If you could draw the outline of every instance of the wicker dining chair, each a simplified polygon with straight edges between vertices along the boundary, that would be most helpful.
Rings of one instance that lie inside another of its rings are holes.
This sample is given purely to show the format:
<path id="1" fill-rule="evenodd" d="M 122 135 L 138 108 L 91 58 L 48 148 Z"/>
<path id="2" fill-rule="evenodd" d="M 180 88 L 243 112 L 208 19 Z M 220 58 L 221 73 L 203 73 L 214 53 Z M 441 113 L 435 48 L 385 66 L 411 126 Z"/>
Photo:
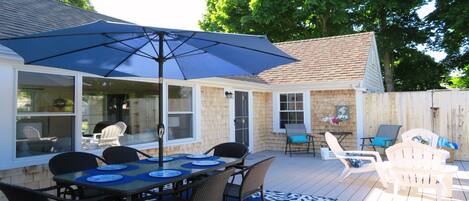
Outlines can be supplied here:
<path id="1" fill-rule="evenodd" d="M 216 173 L 208 177 L 204 177 L 203 179 L 194 181 L 193 182 L 180 187 L 176 189 L 161 191 L 163 192 L 151 192 L 152 196 L 142 198 L 137 200 L 146 200 L 158 197 L 162 200 L 167 201 L 185 201 L 183 200 L 192 201 L 218 201 L 223 200 L 225 187 L 226 187 L 229 178 L 234 172 L 234 168 L 229 168 L 223 171 L 216 171 Z M 184 199 L 184 197 L 188 197 L 188 199 Z"/>
<path id="2" fill-rule="evenodd" d="M 268 170 L 275 158 L 274 156 L 268 158 L 254 164 L 245 169 L 244 170 L 245 174 L 241 183 L 242 184 L 236 184 L 232 182 L 227 184 L 224 195 L 224 200 L 226 201 L 232 198 L 242 201 L 249 196 L 254 194 L 260 192 L 261 196 L 261 200 L 264 201 L 264 180 Z"/>
<path id="3" fill-rule="evenodd" d="M 112 146 L 114 147 L 109 147 L 104 150 L 103 152 L 103 156 L 107 163 L 110 164 L 116 164 L 132 162 L 140 160 L 139 154 L 145 157 L 150 158 L 151 156 L 143 152 L 133 148 L 125 146 Z"/>
<path id="4" fill-rule="evenodd" d="M 37 189 L 35 190 L 20 186 L 10 184 L 2 183 L 0 181 L 0 189 L 6 197 L 8 201 L 48 201 L 53 200 L 60 201 L 64 201 L 75 200 L 73 199 L 66 199 L 62 198 L 46 193 L 41 189 Z M 106 196 L 99 196 L 101 197 L 97 197 L 88 199 L 82 199 L 80 200 L 87 201 L 101 201 L 110 200 L 108 201 L 115 200 L 110 197 Z"/>
<path id="5" fill-rule="evenodd" d="M 228 142 L 226 143 L 222 143 L 217 145 L 205 152 L 205 154 L 208 154 L 212 152 L 214 156 L 225 157 L 229 157 L 242 159 L 242 162 L 239 164 L 244 164 L 245 157 L 249 154 L 249 150 L 246 145 L 240 143 L 234 142 Z"/>
<path id="6" fill-rule="evenodd" d="M 107 163 L 104 159 L 98 156 L 89 153 L 83 152 L 67 152 L 56 155 L 49 160 L 49 169 L 53 175 L 59 175 L 64 174 L 96 168 L 99 166 L 98 160 L 99 161 L 105 164 Z M 96 196 L 100 194 L 98 191 L 69 185 L 67 184 L 57 183 L 57 196 L 64 196 L 69 195 L 73 198 L 87 198 Z"/>

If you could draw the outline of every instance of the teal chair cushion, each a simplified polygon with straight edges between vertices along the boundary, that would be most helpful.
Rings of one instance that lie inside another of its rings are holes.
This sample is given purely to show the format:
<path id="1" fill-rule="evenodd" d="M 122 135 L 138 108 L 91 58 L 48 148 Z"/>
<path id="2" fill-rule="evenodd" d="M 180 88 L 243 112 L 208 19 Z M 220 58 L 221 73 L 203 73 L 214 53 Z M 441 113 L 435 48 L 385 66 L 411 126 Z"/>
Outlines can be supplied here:
<path id="1" fill-rule="evenodd" d="M 293 143 L 308 143 L 309 141 L 308 136 L 304 135 L 298 135 L 296 136 L 290 136 L 288 137 L 290 142 Z"/>
<path id="2" fill-rule="evenodd" d="M 386 137 L 374 137 L 374 138 L 371 144 L 370 145 L 370 146 L 383 147 L 388 147 L 390 142 L 390 139 Z"/>

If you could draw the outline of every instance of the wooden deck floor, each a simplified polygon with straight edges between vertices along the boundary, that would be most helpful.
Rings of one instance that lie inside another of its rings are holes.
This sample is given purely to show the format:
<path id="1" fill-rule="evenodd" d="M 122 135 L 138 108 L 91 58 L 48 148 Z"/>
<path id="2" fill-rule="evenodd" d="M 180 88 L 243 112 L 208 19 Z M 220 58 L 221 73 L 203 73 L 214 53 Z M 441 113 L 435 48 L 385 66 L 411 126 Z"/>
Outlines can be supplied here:
<path id="1" fill-rule="evenodd" d="M 265 183 L 265 189 L 272 190 L 321 196 L 336 198 L 340 201 L 351 200 L 355 201 L 360 200 L 375 201 L 400 200 L 413 201 L 436 200 L 433 192 L 420 192 L 416 189 L 410 188 L 401 190 L 398 196 L 393 196 L 392 187 L 384 188 L 378 180 L 377 173 L 368 173 L 352 175 L 341 183 L 339 176 L 342 170 L 343 166 L 339 161 L 335 160 L 323 161 L 317 155 L 314 159 L 312 155 L 297 154 L 290 157 L 285 155 L 281 152 L 272 152 L 268 151 L 256 153 L 248 157 L 247 163 L 252 163 L 266 157 L 273 155 L 277 157 L 269 171 Z M 459 166 L 459 171 L 453 182 L 453 197 L 443 199 L 446 200 L 468 200 L 469 196 L 469 162 L 464 162 L 458 161 L 453 164 Z"/>

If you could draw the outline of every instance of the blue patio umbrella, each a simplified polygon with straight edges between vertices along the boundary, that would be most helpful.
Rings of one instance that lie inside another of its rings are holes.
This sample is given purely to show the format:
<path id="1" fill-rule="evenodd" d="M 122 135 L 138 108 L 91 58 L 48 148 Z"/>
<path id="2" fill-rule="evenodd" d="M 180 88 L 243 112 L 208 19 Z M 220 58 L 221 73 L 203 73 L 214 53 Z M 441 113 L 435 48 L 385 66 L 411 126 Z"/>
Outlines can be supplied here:
<path id="1" fill-rule="evenodd" d="M 104 21 L 96 22 L 75 27 L 34 34 L 21 37 L 1 39 L 0 43 L 14 51 L 23 58 L 25 64 L 54 67 L 90 73 L 106 77 L 144 77 L 159 78 L 159 82 L 163 83 L 163 78 L 180 79 L 191 79 L 213 77 L 255 75 L 263 71 L 276 66 L 296 61 L 296 59 L 283 52 L 270 43 L 266 36 L 218 33 L 159 28 Z M 164 125 L 163 120 L 163 111 L 162 84 L 159 84 L 159 118 L 158 131 L 159 153 L 159 165 L 162 166 Z"/>

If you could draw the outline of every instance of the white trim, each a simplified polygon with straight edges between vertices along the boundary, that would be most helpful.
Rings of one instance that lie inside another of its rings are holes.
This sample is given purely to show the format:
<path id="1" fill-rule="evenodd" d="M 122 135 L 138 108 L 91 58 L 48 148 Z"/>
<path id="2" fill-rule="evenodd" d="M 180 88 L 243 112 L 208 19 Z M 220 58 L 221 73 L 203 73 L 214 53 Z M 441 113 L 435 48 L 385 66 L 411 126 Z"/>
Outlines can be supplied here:
<path id="1" fill-rule="evenodd" d="M 163 97 L 166 97 L 164 104 L 164 124 L 168 126 L 165 127 L 165 138 L 164 136 L 165 143 L 169 144 L 176 143 L 176 144 L 183 143 L 195 142 L 201 138 L 200 117 L 200 105 L 201 107 L 200 98 L 200 86 L 193 83 L 182 82 L 178 80 L 165 80 L 164 83 Z M 168 105 L 169 105 L 168 88 L 169 85 L 173 86 L 190 87 L 192 90 L 192 111 L 184 111 L 170 112 Z M 169 130 L 168 118 L 170 114 L 192 114 L 192 137 L 188 138 L 178 139 L 169 140 Z"/>
<path id="2" fill-rule="evenodd" d="M 82 134 L 81 129 L 83 124 L 82 119 L 82 109 L 83 111 L 82 104 L 83 100 L 82 96 L 83 88 L 83 77 L 81 76 L 76 76 L 75 79 L 75 106 L 74 110 L 75 114 L 75 135 L 71 137 L 74 138 L 74 145 L 73 147 L 75 151 L 81 151 L 82 149 Z"/>
<path id="3" fill-rule="evenodd" d="M 311 132 L 311 107 L 310 90 L 302 91 L 297 91 L 277 91 L 273 92 L 272 100 L 273 104 L 272 109 L 273 107 L 273 123 L 273 132 L 276 133 L 285 133 L 285 129 L 281 129 L 279 121 L 280 121 L 280 95 L 283 94 L 290 94 L 301 93 L 303 96 L 303 119 L 305 126 L 307 132 Z M 297 111 L 301 111 L 299 110 L 294 110 Z"/>
<path id="4" fill-rule="evenodd" d="M 195 91 L 194 96 L 195 100 L 192 101 L 194 101 L 195 109 L 193 116 L 194 119 L 195 117 L 195 121 L 194 126 L 195 126 L 194 133 L 196 141 L 198 141 L 203 138 L 202 137 L 201 120 L 202 113 L 201 112 L 202 105 L 201 100 L 201 89 L 200 85 L 197 85 L 194 87 Z"/>
<path id="5" fill-rule="evenodd" d="M 356 149 L 359 150 L 360 150 L 361 138 L 364 137 L 364 113 L 363 115 L 364 109 L 364 98 L 363 91 L 359 89 L 358 89 L 356 91 L 355 89 L 355 94 L 356 114 Z"/>
<path id="6" fill-rule="evenodd" d="M 232 89 L 224 89 L 224 91 L 228 91 L 233 92 L 233 96 L 229 101 L 229 130 L 230 128 L 229 135 L 229 139 L 231 142 L 235 142 L 235 122 L 234 124 L 235 116 L 235 97 L 236 91 L 245 92 L 249 93 L 248 94 L 248 130 L 249 140 L 248 138 L 249 144 L 249 151 L 253 151 L 254 149 L 254 133 L 253 131 L 254 127 L 253 122 L 254 124 L 253 117 L 254 113 L 253 108 L 253 92 L 252 90 Z"/>
<path id="7" fill-rule="evenodd" d="M 228 100 L 229 108 L 229 123 L 229 141 L 231 142 L 235 142 L 235 122 L 234 124 L 235 116 L 235 107 L 234 94 L 234 90 L 231 88 L 225 88 L 224 91 L 224 93 L 228 91 L 229 92 L 233 93 L 233 96 Z"/>
<path id="8" fill-rule="evenodd" d="M 305 91 L 303 97 L 304 103 L 303 101 L 304 116 L 305 127 L 307 132 L 310 133 L 312 130 L 312 125 L 311 117 L 313 113 L 311 106 L 311 95 L 309 90 L 307 91 Z"/>
<path id="9" fill-rule="evenodd" d="M 254 125 L 253 117 L 254 113 L 253 108 L 253 93 L 250 89 L 250 91 L 248 91 L 248 126 L 249 132 L 248 130 L 249 140 L 249 151 L 252 152 L 253 152 L 255 146 L 253 128 L 254 130 Z"/>

